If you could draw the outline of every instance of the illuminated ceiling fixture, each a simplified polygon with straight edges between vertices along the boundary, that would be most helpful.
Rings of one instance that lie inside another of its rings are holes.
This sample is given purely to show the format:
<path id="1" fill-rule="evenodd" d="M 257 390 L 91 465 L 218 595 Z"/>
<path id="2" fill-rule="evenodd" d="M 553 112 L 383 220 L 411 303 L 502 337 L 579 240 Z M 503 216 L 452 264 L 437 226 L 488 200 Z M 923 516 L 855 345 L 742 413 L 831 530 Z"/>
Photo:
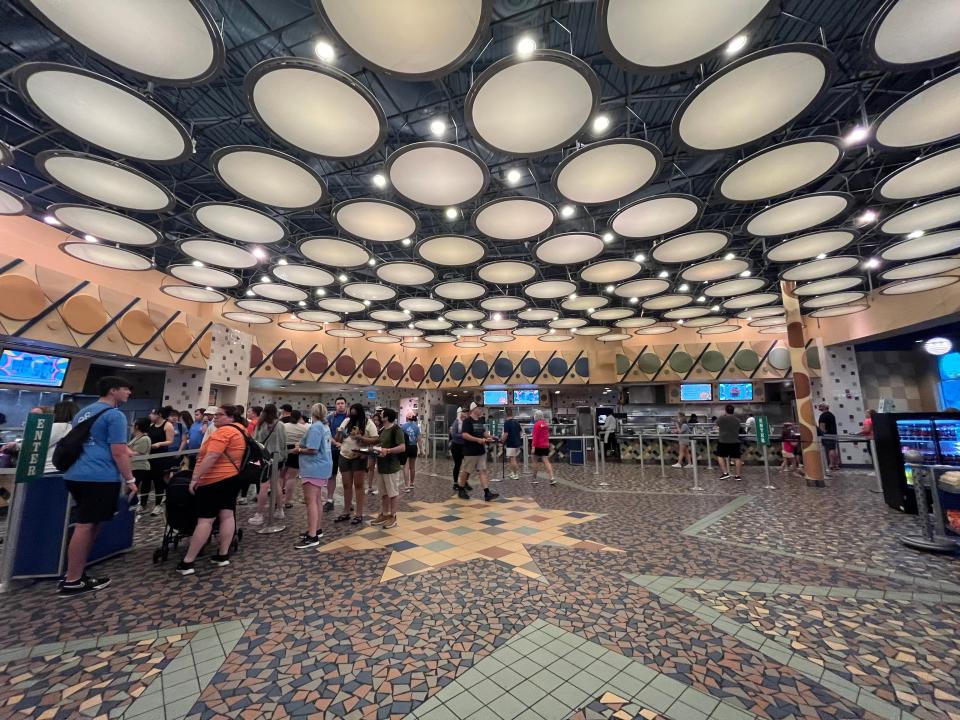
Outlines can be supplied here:
<path id="1" fill-rule="evenodd" d="M 605 232 L 602 236 L 602 238 L 605 243 L 609 243 L 613 241 L 614 237 L 613 233 L 609 232 Z"/>
<path id="2" fill-rule="evenodd" d="M 564 218 L 570 218 L 574 215 L 575 211 L 574 207 L 571 205 L 565 205 L 561 207 L 561 216 Z"/>
<path id="3" fill-rule="evenodd" d="M 445 210 L 445 217 L 449 220 L 455 220 L 458 216 L 458 209 L 451 207 Z"/>
<path id="4" fill-rule="evenodd" d="M 663 278 L 665 278 L 669 277 L 669 272 L 665 270 L 663 270 L 659 273 L 658 277 Z"/>
<path id="5" fill-rule="evenodd" d="M 515 184 L 519 182 L 522 176 L 522 174 L 520 170 L 514 168 L 509 170 L 506 174 L 507 181 L 511 184 Z"/>
<path id="6" fill-rule="evenodd" d="M 746 46 L 749 38 L 746 34 L 740 34 L 731 39 L 727 44 L 724 51 L 727 56 L 731 56 L 736 54 L 743 50 Z"/>
<path id="7" fill-rule="evenodd" d="M 263 260 L 267 258 L 267 253 L 261 248 L 257 247 L 252 250 L 251 253 L 255 257 L 260 260 Z M 285 264 L 285 261 L 282 262 Z"/>
<path id="8" fill-rule="evenodd" d="M 595 134 L 601 134 L 609 129 L 611 122 L 608 116 L 601 114 L 596 116 L 592 122 L 592 132 Z"/>
<path id="9" fill-rule="evenodd" d="M 326 293 L 325 289 L 321 288 L 317 288 L 319 289 L 316 289 L 315 294 L 318 296 L 324 296 Z"/>
<path id="10" fill-rule="evenodd" d="M 314 46 L 314 52 L 319 59 L 325 62 L 331 62 L 335 59 L 336 55 L 334 48 L 327 40 L 318 40 Z"/>
<path id="11" fill-rule="evenodd" d="M 644 254 L 642 253 L 637 253 L 634 257 L 634 261 L 640 263 L 644 262 L 646 258 Z"/>
<path id="12" fill-rule="evenodd" d="M 705 302 L 706 301 L 706 297 L 702 295 L 697 298 L 696 297 L 696 302 L 701 303 Z"/>
<path id="13" fill-rule="evenodd" d="M 870 258 L 863 263 L 863 267 L 867 269 L 877 269 L 880 265 L 880 260 L 876 258 Z"/>
<path id="14" fill-rule="evenodd" d="M 818 253 L 820 254 L 816 255 L 816 259 L 819 260 L 825 259 L 828 256 L 824 253 Z"/>
<path id="15" fill-rule="evenodd" d="M 738 275 L 743 278 L 750 277 L 751 273 L 751 271 L 747 270 L 744 270 Z"/>
<path id="16" fill-rule="evenodd" d="M 246 292 L 246 295 L 249 296 L 254 296 L 255 294 L 253 290 L 252 289 L 248 289 Z"/>
<path id="17" fill-rule="evenodd" d="M 530 57 L 536 49 L 536 42 L 530 35 L 523 35 L 518 41 L 516 45 L 516 54 L 522 58 Z"/>
<path id="18" fill-rule="evenodd" d="M 52 215 L 46 215 L 43 219 L 45 223 L 54 226 L 59 226 L 63 224 Z"/>
<path id="19" fill-rule="evenodd" d="M 343 283 L 347 282 L 348 278 L 349 277 L 345 274 L 341 274 L 338 276 L 338 280 L 342 283 Z"/>
<path id="20" fill-rule="evenodd" d="M 924 236 L 925 231 L 921 230 L 915 230 L 907 235 L 907 239 L 910 240 L 917 239 Z"/>
<path id="21" fill-rule="evenodd" d="M 272 279 L 268 276 L 265 275 L 261 277 L 260 281 L 263 283 L 271 283 Z"/>
<path id="22" fill-rule="evenodd" d="M 410 246 L 411 242 L 412 242 L 410 238 L 404 238 L 401 242 L 402 245 L 406 247 Z"/>
<path id="23" fill-rule="evenodd" d="M 378 173 L 372 176 L 372 182 L 376 187 L 380 188 L 384 188 L 387 183 L 387 179 L 382 173 Z"/>
<path id="24" fill-rule="evenodd" d="M 282 266 L 286 266 L 287 264 L 287 260 L 283 258 L 280 258 L 277 263 L 278 265 Z"/>
<path id="25" fill-rule="evenodd" d="M 854 127 L 845 135 L 843 140 L 845 145 L 850 146 L 864 142 L 869 137 L 869 128 L 860 125 Z"/>
<path id="26" fill-rule="evenodd" d="M 193 262 L 192 260 L 192 265 L 199 268 L 204 267 L 204 263 L 198 260 L 194 260 Z M 86 236 L 89 238 L 90 236 Z M 90 240 L 88 239 L 88 243 Z"/>
<path id="27" fill-rule="evenodd" d="M 434 119 L 430 124 L 430 130 L 433 135 L 437 137 L 441 137 L 445 134 L 447 126 L 444 120 L 440 119 Z"/>
<path id="28" fill-rule="evenodd" d="M 635 304 L 638 303 L 639 299 L 638 297 L 632 297 L 628 300 L 631 304 Z"/>
<path id="29" fill-rule="evenodd" d="M 85 234 L 84 237 L 85 241 L 89 243 L 96 243 L 98 242 L 98 238 L 90 234 Z"/>
<path id="30" fill-rule="evenodd" d="M 685 283 L 684 283 L 679 286 L 678 290 L 681 292 L 687 292 L 689 289 L 689 285 Z"/>
<path id="31" fill-rule="evenodd" d="M 724 260 L 732 260 L 736 257 L 734 253 L 728 253 L 724 256 Z"/>
<path id="32" fill-rule="evenodd" d="M 710 308 L 712 312 L 718 312 L 720 311 L 720 307 L 719 305 L 715 305 Z"/>
<path id="33" fill-rule="evenodd" d="M 949 339 L 940 337 L 935 337 L 927 340 L 923 343 L 923 347 L 926 352 L 932 355 L 939 356 L 945 355 L 951 351 L 953 347 L 952 343 Z"/>
<path id="34" fill-rule="evenodd" d="M 859 224 L 863 225 L 872 223 L 876 221 L 878 217 L 878 213 L 871 209 L 867 209 L 857 219 Z"/>
<path id="35" fill-rule="evenodd" d="M 613 285 L 607 285 L 605 289 L 606 292 L 612 292 L 615 290 L 615 286 Z"/>

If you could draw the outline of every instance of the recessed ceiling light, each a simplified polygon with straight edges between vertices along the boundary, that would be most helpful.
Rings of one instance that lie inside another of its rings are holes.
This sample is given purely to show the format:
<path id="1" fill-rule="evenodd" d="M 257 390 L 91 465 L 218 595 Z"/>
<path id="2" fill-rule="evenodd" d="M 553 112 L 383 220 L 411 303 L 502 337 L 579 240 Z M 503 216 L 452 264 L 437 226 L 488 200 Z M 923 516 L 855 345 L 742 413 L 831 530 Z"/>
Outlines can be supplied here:
<path id="1" fill-rule="evenodd" d="M 341 274 L 338 276 L 338 280 L 342 283 L 344 283 L 348 281 L 348 276 L 345 274 Z"/>
<path id="2" fill-rule="evenodd" d="M 473 329 L 474 327 L 473 323 L 468 323 L 467 326 L 468 329 Z M 412 328 L 412 325 L 411 326 Z"/>
<path id="3" fill-rule="evenodd" d="M 640 263 L 644 262 L 646 258 L 644 254 L 642 253 L 637 253 L 634 257 L 634 261 Z"/>
<path id="4" fill-rule="evenodd" d="M 445 210 L 445 217 L 449 220 L 455 220 L 458 216 L 458 211 L 455 207 L 450 207 Z"/>
<path id="5" fill-rule="evenodd" d="M 502 316 L 503 317 L 501 313 L 498 312 L 493 314 L 493 320 L 498 321 L 502 320 Z"/>
<path id="6" fill-rule="evenodd" d="M 136 367 L 136 364 L 132 363 L 124 363 L 124 367 Z"/>
<path id="7" fill-rule="evenodd" d="M 301 300 L 302 301 L 298 301 L 298 305 L 302 307 L 305 307 L 306 305 L 305 301 Z"/>
<path id="8" fill-rule="evenodd" d="M 411 239 L 409 238 L 404 238 L 401 242 L 402 245 L 406 247 L 410 245 L 411 243 Z"/>
<path id="9" fill-rule="evenodd" d="M 575 208 L 571 205 L 564 205 L 561 209 L 561 216 L 564 218 L 569 218 L 573 216 L 575 212 Z"/>
<path id="10" fill-rule="evenodd" d="M 638 297 L 632 297 L 628 300 L 631 304 L 635 304 L 638 303 L 639 299 Z"/>
<path id="11" fill-rule="evenodd" d="M 669 272 L 665 270 L 663 270 L 657 275 L 661 278 L 665 278 L 669 277 Z"/>
<path id="12" fill-rule="evenodd" d="M 261 277 L 261 282 L 265 283 L 269 283 L 272 282 L 270 277 L 269 277 L 265 275 Z"/>
<path id="13" fill-rule="evenodd" d="M 926 352 L 932 355 L 941 356 L 949 353 L 953 346 L 952 342 L 949 339 L 940 337 L 935 337 L 927 340 L 923 343 L 923 347 Z"/>
<path id="14" fill-rule="evenodd" d="M 198 260 L 194 260 L 193 262 L 192 260 L 192 265 L 195 267 L 204 267 L 204 263 Z M 89 235 L 88 238 L 90 237 Z"/>
<path id="15" fill-rule="evenodd" d="M 317 288 L 314 293 L 318 296 L 322 296 L 326 294 L 326 293 L 325 289 L 321 288 Z"/>
<path id="16" fill-rule="evenodd" d="M 43 219 L 45 223 L 54 226 L 59 226 L 63 224 L 52 215 L 46 215 Z"/>
<path id="17" fill-rule="evenodd" d="M 907 239 L 916 239 L 925 235 L 925 231 L 921 230 L 915 230 L 907 235 Z"/>
<path id="18" fill-rule="evenodd" d="M 733 55 L 738 53 L 745 48 L 748 42 L 748 36 L 745 34 L 740 34 L 731 39 L 725 47 L 725 55 Z"/>
<path id="19" fill-rule="evenodd" d="M 684 319 L 681 318 L 676 321 L 678 325 L 683 325 L 684 323 Z"/>
<path id="20" fill-rule="evenodd" d="M 213 291 L 213 288 L 210 286 L 205 286 L 205 290 L 209 291 Z"/>
<path id="21" fill-rule="evenodd" d="M 368 260 L 368 265 L 371 266 L 375 266 L 376 264 L 376 260 L 373 258 L 372 258 Z"/>
<path id="22" fill-rule="evenodd" d="M 613 292 L 615 290 L 615 286 L 613 285 L 608 285 L 605 287 L 605 291 L 609 293 L 609 292 Z"/>
<path id="23" fill-rule="evenodd" d="M 715 305 L 710 308 L 712 312 L 717 312 L 720 310 L 720 306 L 719 305 Z"/>
<path id="24" fill-rule="evenodd" d="M 434 119 L 430 124 L 430 130 L 433 135 L 438 137 L 442 136 L 445 132 L 447 126 L 444 120 L 440 119 Z"/>
<path id="25" fill-rule="evenodd" d="M 314 52 L 319 59 L 325 62 L 330 62 L 334 60 L 336 55 L 334 48 L 327 40 L 318 40 L 314 46 Z"/>
<path id="26" fill-rule="evenodd" d="M 254 296 L 255 294 L 253 290 L 252 289 L 248 289 L 245 294 L 248 296 Z"/>
<path id="27" fill-rule="evenodd" d="M 876 221 L 878 217 L 878 213 L 871 209 L 866 209 L 858 218 L 858 222 L 863 225 L 864 224 L 868 224 Z"/>
<path id="28" fill-rule="evenodd" d="M 825 259 L 828 256 L 824 253 L 818 253 L 820 254 L 816 255 L 816 259 L 819 260 Z"/>
<path id="29" fill-rule="evenodd" d="M 375 186 L 379 188 L 384 188 L 387 183 L 387 179 L 382 173 L 378 173 L 372 176 L 372 181 Z"/>
<path id="30" fill-rule="evenodd" d="M 687 292 L 689 289 L 689 285 L 686 283 L 684 283 L 679 286 L 678 290 L 681 292 Z"/>
<path id="31" fill-rule="evenodd" d="M 863 264 L 864 268 L 870 269 L 874 269 L 880 266 L 880 260 L 876 258 L 868 258 Z"/>
<path id="32" fill-rule="evenodd" d="M 266 251 L 258 247 L 256 247 L 251 250 L 251 254 L 255 257 L 261 260 L 266 259 L 267 255 Z"/>
<path id="33" fill-rule="evenodd" d="M 371 304 L 372 303 L 368 300 L 364 300 L 363 303 L 365 306 L 369 307 Z"/>
<path id="34" fill-rule="evenodd" d="M 90 234 L 85 234 L 84 237 L 85 241 L 89 243 L 97 243 L 98 239 L 94 236 Z M 201 264 L 199 265 L 198 266 L 196 262 L 194 264 L 199 267 L 203 265 Z"/>
<path id="35" fill-rule="evenodd" d="M 856 125 L 844 137 L 843 141 L 847 146 L 858 144 L 866 140 L 869 134 L 868 128 L 860 125 Z"/>
<path id="36" fill-rule="evenodd" d="M 752 271 L 748 270 L 743 270 L 739 275 L 739 276 L 744 278 L 749 277 L 750 277 Z"/>
<path id="37" fill-rule="evenodd" d="M 725 260 L 731 260 L 735 259 L 735 254 L 731 252 L 732 253 L 727 253 L 724 257 Z"/>
<path id="38" fill-rule="evenodd" d="M 568 297 L 568 299 L 573 300 L 574 300 L 577 298 L 577 294 L 575 293 L 571 293 Z"/>
<path id="39" fill-rule="evenodd" d="M 554 394 L 560 394 L 560 391 L 555 389 Z"/>
<path id="40" fill-rule="evenodd" d="M 283 258 L 280 258 L 277 263 L 278 265 L 283 266 L 287 265 L 287 260 Z"/>
<path id="41" fill-rule="evenodd" d="M 511 184 L 515 184 L 521 180 L 522 174 L 520 170 L 513 168 L 506 173 L 506 177 L 507 181 Z"/>
<path id="42" fill-rule="evenodd" d="M 555 328 L 550 328 L 549 333 L 550 334 L 554 334 L 556 332 Z"/>
<path id="43" fill-rule="evenodd" d="M 529 57 L 537 48 L 536 42 L 530 35 L 523 35 L 518 41 L 516 45 L 516 53 L 521 57 Z"/>
<path id="44" fill-rule="evenodd" d="M 609 117 L 603 114 L 600 114 L 595 117 L 592 123 L 592 129 L 593 133 L 598 134 L 605 132 L 609 128 L 611 123 Z"/>
<path id="45" fill-rule="evenodd" d="M 702 303 L 706 301 L 706 297 L 702 295 L 695 300 L 699 303 Z"/>

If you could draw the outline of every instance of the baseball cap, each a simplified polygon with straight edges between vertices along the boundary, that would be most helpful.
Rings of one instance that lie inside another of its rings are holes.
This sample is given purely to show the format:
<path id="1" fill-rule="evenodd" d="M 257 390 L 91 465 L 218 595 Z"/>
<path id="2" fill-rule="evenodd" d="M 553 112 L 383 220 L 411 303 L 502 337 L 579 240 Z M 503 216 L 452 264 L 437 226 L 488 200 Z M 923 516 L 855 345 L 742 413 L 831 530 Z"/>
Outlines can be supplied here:
<path id="1" fill-rule="evenodd" d="M 475 402 L 471 402 L 469 408 L 471 411 L 476 408 L 481 407 Z"/>
<path id="2" fill-rule="evenodd" d="M 209 406 L 204 410 L 204 414 L 212 415 L 216 414 L 218 410 L 218 406 Z"/>

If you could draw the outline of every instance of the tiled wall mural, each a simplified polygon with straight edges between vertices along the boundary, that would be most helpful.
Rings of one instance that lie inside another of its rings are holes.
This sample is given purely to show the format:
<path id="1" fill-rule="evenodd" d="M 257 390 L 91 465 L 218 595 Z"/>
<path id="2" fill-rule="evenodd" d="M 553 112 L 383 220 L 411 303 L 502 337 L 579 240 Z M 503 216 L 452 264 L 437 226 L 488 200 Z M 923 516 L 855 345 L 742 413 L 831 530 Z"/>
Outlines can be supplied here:
<path id="1" fill-rule="evenodd" d="M 812 396 L 815 406 L 826 402 L 837 419 L 839 435 L 855 435 L 860 433 L 865 415 L 865 408 L 861 390 L 861 378 L 858 366 L 858 358 L 852 345 L 836 345 L 822 348 L 821 353 L 822 374 L 819 386 L 813 390 Z M 839 447 L 842 462 L 861 464 L 871 462 L 865 445 L 858 445 L 850 443 L 841 443 Z M 819 416 L 819 411 L 815 411 L 815 418 Z"/>
<path id="2" fill-rule="evenodd" d="M 935 372 L 929 357 L 919 352 L 905 351 L 875 351 L 857 353 L 860 369 L 860 377 L 865 408 L 877 409 L 881 398 L 892 399 L 897 412 L 936 411 L 935 401 L 924 388 L 924 380 Z"/>

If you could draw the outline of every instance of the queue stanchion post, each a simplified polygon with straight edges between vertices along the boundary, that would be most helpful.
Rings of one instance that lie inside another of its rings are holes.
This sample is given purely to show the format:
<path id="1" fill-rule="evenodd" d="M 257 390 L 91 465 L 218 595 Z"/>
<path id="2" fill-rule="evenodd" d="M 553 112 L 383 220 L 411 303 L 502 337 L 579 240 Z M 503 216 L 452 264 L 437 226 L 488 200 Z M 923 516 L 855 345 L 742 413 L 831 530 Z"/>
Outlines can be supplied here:
<path id="1" fill-rule="evenodd" d="M 696 437 L 692 433 L 690 437 L 691 457 L 691 461 L 693 469 L 694 481 L 693 491 L 700 491 L 705 490 L 699 484 L 699 480 L 696 449 Z"/>
<path id="2" fill-rule="evenodd" d="M 763 489 L 775 489 L 775 487 L 772 483 L 770 474 L 768 453 L 767 444 L 761 444 L 762 450 L 762 456 L 764 467 L 765 479 L 766 483 L 763 487 Z"/>
<path id="3" fill-rule="evenodd" d="M 712 470 L 712 463 L 710 449 L 710 443 L 709 432 L 704 434 L 705 444 L 705 452 L 707 460 L 706 466 L 708 470 Z"/>
<path id="4" fill-rule="evenodd" d="M 643 435 L 642 430 L 637 429 L 638 438 L 639 456 L 640 460 L 641 470 L 641 476 L 645 471 L 644 449 L 643 440 Z M 621 456 L 622 458 L 622 451 Z"/>
<path id="5" fill-rule="evenodd" d="M 869 491 L 877 493 L 882 493 L 883 491 L 875 440 L 872 436 L 868 438 L 868 442 L 874 474 L 876 479 L 876 488 Z"/>
<path id="6" fill-rule="evenodd" d="M 663 439 L 662 435 L 658 431 L 659 454 L 660 458 L 661 476 L 665 479 L 667 477 L 665 469 L 665 464 L 663 448 Z"/>
<path id="7" fill-rule="evenodd" d="M 601 452 L 602 448 L 600 444 L 598 436 L 594 435 L 593 439 L 595 462 L 595 476 L 605 475 L 605 455 L 601 456 Z M 608 483 L 600 482 L 601 486 L 609 485 Z M 584 442 L 584 451 L 586 451 L 586 446 Z"/>
<path id="8" fill-rule="evenodd" d="M 271 459 L 269 466 L 269 474 L 270 492 L 267 521 L 264 526 L 256 530 L 257 534 L 274 534 L 286 530 L 286 525 L 276 522 L 275 513 L 275 506 L 280 493 L 279 482 L 279 459 Z"/>
<path id="9" fill-rule="evenodd" d="M 24 487 L 14 481 L 12 490 L 11 501 L 9 506 L 6 537 L 0 551 L 2 555 L 2 564 L 0 564 L 0 595 L 10 591 L 20 529 L 22 522 L 24 499 Z"/>

